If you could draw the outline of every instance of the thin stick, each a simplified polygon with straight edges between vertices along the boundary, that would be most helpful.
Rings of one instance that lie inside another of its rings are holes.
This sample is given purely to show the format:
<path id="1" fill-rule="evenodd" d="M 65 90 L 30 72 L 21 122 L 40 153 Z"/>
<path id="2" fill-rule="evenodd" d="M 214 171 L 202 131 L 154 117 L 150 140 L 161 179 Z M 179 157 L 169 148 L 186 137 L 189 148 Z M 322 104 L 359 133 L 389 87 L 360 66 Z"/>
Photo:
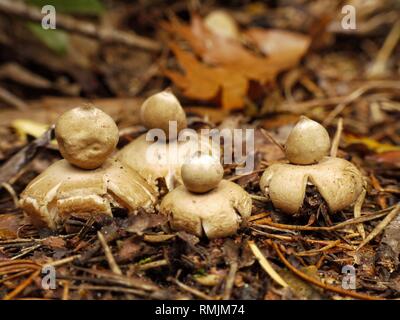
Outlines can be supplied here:
<path id="1" fill-rule="evenodd" d="M 349 220 L 339 223 L 335 225 L 324 227 L 319 227 L 292 225 L 277 223 L 270 221 L 266 221 L 263 218 L 263 224 L 286 230 L 309 231 L 332 231 L 343 228 L 343 227 L 354 224 L 372 220 L 379 218 L 388 214 L 385 210 L 381 212 L 376 213 L 369 215 L 365 215 L 358 218 L 349 219 Z M 263 225 L 257 222 L 253 223 L 259 227 L 263 227 Z"/>
<path id="2" fill-rule="evenodd" d="M 281 260 L 289 270 L 290 270 L 296 275 L 302 279 L 312 283 L 313 284 L 326 290 L 332 291 L 341 295 L 348 296 L 358 299 L 369 300 L 383 300 L 383 298 L 371 296 L 366 294 L 359 293 L 343 289 L 338 287 L 323 283 L 319 281 L 312 277 L 311 277 L 297 269 L 286 259 L 276 243 L 272 241 L 269 241 Z"/>
<path id="3" fill-rule="evenodd" d="M 98 39 L 104 42 L 118 43 L 134 47 L 138 47 L 153 51 L 159 51 L 161 47 L 159 43 L 150 39 L 137 35 L 131 31 L 129 32 L 102 27 L 86 21 L 80 21 L 71 17 L 57 13 L 57 27 L 62 29 L 89 37 Z M 41 22 L 43 18 L 43 15 L 39 9 L 25 4 L 23 2 L 11 0 L 0 0 L 0 11 L 4 12 L 8 14 L 20 17 L 37 22 Z"/>
<path id="4" fill-rule="evenodd" d="M 393 26 L 382 47 L 379 51 L 373 64 L 369 70 L 368 69 L 368 74 L 370 77 L 379 76 L 385 73 L 387 66 L 387 62 L 394 49 L 400 38 L 400 21 L 397 21 Z"/>
<path id="5" fill-rule="evenodd" d="M 188 286 L 184 284 L 178 280 L 171 277 L 169 277 L 169 280 L 175 283 L 182 289 L 196 296 L 201 299 L 208 300 L 214 300 L 216 299 L 194 288 Z"/>
<path id="6" fill-rule="evenodd" d="M 349 94 L 348 95 L 332 97 L 321 99 L 314 99 L 306 101 L 295 103 L 285 103 L 279 108 L 283 111 L 288 111 L 292 112 L 296 114 L 302 114 L 306 112 L 315 107 L 342 104 L 342 103 L 346 104 L 350 103 L 367 92 L 373 89 L 391 89 L 395 90 L 400 89 L 400 81 L 388 80 L 379 80 L 375 81 L 369 81 L 358 88 Z"/>
<path id="7" fill-rule="evenodd" d="M 226 280 L 224 293 L 223 296 L 223 300 L 229 300 L 231 296 L 236 274 L 238 270 L 238 265 L 237 261 L 234 261 L 230 263 L 230 265 L 229 272 Z"/>
<path id="8" fill-rule="evenodd" d="M 10 105 L 15 107 L 19 110 L 21 111 L 25 111 L 29 109 L 28 108 L 27 104 L 18 97 L 13 94 L 4 88 L 2 87 L 0 87 L 0 99 Z"/>
<path id="9" fill-rule="evenodd" d="M 253 253 L 256 258 L 262 267 L 271 278 L 277 283 L 281 286 L 285 288 L 289 286 L 288 285 L 282 278 L 273 268 L 256 245 L 254 242 L 249 242 L 249 246 Z"/>
<path id="10" fill-rule="evenodd" d="M 265 137 L 269 140 L 274 144 L 279 147 L 281 151 L 285 154 L 285 150 L 283 146 L 272 137 L 269 133 L 269 132 L 262 128 L 260 128 L 261 130 L 261 132 L 264 136 Z"/>
<path id="11" fill-rule="evenodd" d="M 361 217 L 361 211 L 362 205 L 364 201 L 366 194 L 366 189 L 363 189 L 362 193 L 361 193 L 356 202 L 354 206 L 354 218 L 358 218 Z M 363 239 L 365 239 L 365 231 L 364 227 L 362 223 L 356 224 L 357 230 Z"/>
<path id="12" fill-rule="evenodd" d="M 393 220 L 394 220 L 399 213 L 400 211 L 400 204 L 397 204 L 395 208 L 385 217 L 361 243 L 356 250 L 359 250 L 374 238 L 381 232 L 382 232 L 387 225 Z"/>
<path id="13" fill-rule="evenodd" d="M 328 250 L 337 247 L 339 243 L 340 245 L 340 240 L 337 240 L 327 245 L 322 248 L 318 249 L 314 249 L 306 251 L 298 252 L 294 254 L 297 256 L 311 256 L 316 255 L 320 253 L 322 253 Z"/>
<path id="14" fill-rule="evenodd" d="M 28 278 L 16 287 L 11 293 L 7 294 L 4 298 L 4 300 L 10 300 L 14 298 L 28 286 L 32 283 L 35 278 L 40 274 L 40 270 L 36 270 L 38 271 L 33 272 L 29 278 Z"/>
<path id="15" fill-rule="evenodd" d="M 51 262 L 44 265 L 42 266 L 44 267 L 51 266 L 56 267 L 73 261 L 80 258 L 82 256 L 80 255 L 75 255 L 73 256 L 67 257 L 62 259 Z"/>
<path id="16" fill-rule="evenodd" d="M 337 126 L 337 129 L 331 146 L 330 155 L 332 157 L 336 157 L 340 141 L 341 136 L 343 129 L 343 118 L 339 118 Z"/>
<path id="17" fill-rule="evenodd" d="M 169 265 L 168 260 L 164 259 L 156 261 L 154 261 L 137 266 L 140 271 L 144 271 L 147 270 L 164 266 Z"/>
<path id="18" fill-rule="evenodd" d="M 110 267 L 113 272 L 114 273 L 118 275 L 123 275 L 121 270 L 117 264 L 112 254 L 111 250 L 106 241 L 103 235 L 99 230 L 97 234 L 104 251 L 106 258 Z"/>

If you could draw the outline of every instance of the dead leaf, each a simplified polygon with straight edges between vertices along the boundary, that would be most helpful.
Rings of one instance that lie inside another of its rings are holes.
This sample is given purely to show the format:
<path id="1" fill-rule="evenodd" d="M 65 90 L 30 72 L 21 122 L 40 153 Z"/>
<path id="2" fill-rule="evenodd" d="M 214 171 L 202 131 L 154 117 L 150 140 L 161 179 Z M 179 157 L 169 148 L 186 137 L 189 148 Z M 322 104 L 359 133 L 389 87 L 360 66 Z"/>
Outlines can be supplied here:
<path id="1" fill-rule="evenodd" d="M 0 214 L 0 240 L 11 239 L 18 238 L 18 229 L 20 228 L 21 224 L 21 218 L 19 215 L 13 214 Z"/>
<path id="2" fill-rule="evenodd" d="M 163 216 L 159 215 L 152 214 L 140 213 L 139 215 L 133 216 L 129 219 L 129 225 L 126 229 L 126 231 L 140 235 L 142 235 L 145 230 L 164 224 L 167 222 L 167 218 Z"/>
<path id="3" fill-rule="evenodd" d="M 230 110 L 243 107 L 245 95 L 247 95 L 248 85 L 247 79 L 242 75 L 220 67 L 210 67 L 205 65 L 198 61 L 192 53 L 183 50 L 175 43 L 171 43 L 170 46 L 181 66 L 185 71 L 184 75 L 178 72 L 167 70 L 164 73 L 182 90 L 184 95 L 190 98 L 204 100 L 211 100 L 221 93 L 221 103 L 224 109 Z"/>
<path id="4" fill-rule="evenodd" d="M 392 165 L 399 167 L 400 167 L 400 151 L 387 151 L 389 152 L 385 152 L 377 154 L 372 155 L 367 157 L 367 160 L 370 160 L 378 163 L 382 163 Z"/>
<path id="5" fill-rule="evenodd" d="M 41 243 L 44 245 L 53 248 L 58 249 L 56 248 L 61 249 L 65 248 L 66 244 L 65 240 L 59 237 L 55 237 L 54 236 L 43 239 L 45 240 Z"/>
<path id="6" fill-rule="evenodd" d="M 184 51 L 173 41 L 170 46 L 187 76 L 183 76 L 175 71 L 167 70 L 166 74 L 176 85 L 182 89 L 185 96 L 196 99 L 209 100 L 216 97 L 217 93 L 222 89 L 222 106 L 228 110 L 244 107 L 245 98 L 251 79 L 263 85 L 274 81 L 278 73 L 298 63 L 308 47 L 310 41 L 308 37 L 288 32 L 272 30 L 266 35 L 257 29 L 251 32 L 252 38 L 257 39 L 256 43 L 262 42 L 263 50 L 269 51 L 267 56 L 258 55 L 245 47 L 240 41 L 234 39 L 221 37 L 207 29 L 199 15 L 193 15 L 190 25 L 184 24 L 175 18 L 168 23 L 164 23 L 163 27 L 170 33 L 182 38 L 188 42 L 194 53 L 201 57 L 201 61 L 197 60 L 194 55 Z M 277 51 L 277 42 L 280 46 L 288 38 L 288 45 Z M 282 42 L 282 37 L 286 38 Z"/>
<path id="7" fill-rule="evenodd" d="M 289 31 L 276 29 L 268 30 L 260 28 L 249 28 L 245 34 L 248 38 L 258 46 L 261 52 L 268 56 L 273 61 L 282 68 L 289 68 L 295 66 L 308 49 L 311 41 L 310 37 L 305 35 Z"/>

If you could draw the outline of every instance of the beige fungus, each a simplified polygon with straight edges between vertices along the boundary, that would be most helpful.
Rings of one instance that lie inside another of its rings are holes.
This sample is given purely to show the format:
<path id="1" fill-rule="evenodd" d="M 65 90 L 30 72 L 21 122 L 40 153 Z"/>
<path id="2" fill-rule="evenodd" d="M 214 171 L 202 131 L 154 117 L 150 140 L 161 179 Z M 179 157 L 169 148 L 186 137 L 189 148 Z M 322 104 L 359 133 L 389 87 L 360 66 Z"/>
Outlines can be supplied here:
<path id="1" fill-rule="evenodd" d="M 193 193 L 189 191 L 182 185 L 167 194 L 163 199 L 160 206 L 160 213 L 170 216 L 170 225 L 175 230 L 182 230 L 191 233 L 200 237 L 204 235 L 211 239 L 213 238 L 224 237 L 235 234 L 239 228 L 242 221 L 251 215 L 252 203 L 251 199 L 247 192 L 235 183 L 226 180 L 222 180 L 216 188 L 206 193 Z"/>
<path id="2" fill-rule="evenodd" d="M 72 164 L 80 168 L 87 169 L 95 169 L 102 165 L 114 150 L 118 142 L 119 136 L 118 129 L 113 119 L 108 115 L 99 109 L 92 106 L 84 106 L 71 109 L 60 116 L 56 123 L 55 130 L 55 134 L 59 147 L 60 152 L 65 159 Z"/>
<path id="3" fill-rule="evenodd" d="M 181 174 L 183 182 L 185 186 L 189 191 L 199 193 L 204 193 L 216 187 L 223 178 L 224 171 L 219 159 L 209 155 L 197 153 L 191 157 L 182 165 L 181 170 Z"/>

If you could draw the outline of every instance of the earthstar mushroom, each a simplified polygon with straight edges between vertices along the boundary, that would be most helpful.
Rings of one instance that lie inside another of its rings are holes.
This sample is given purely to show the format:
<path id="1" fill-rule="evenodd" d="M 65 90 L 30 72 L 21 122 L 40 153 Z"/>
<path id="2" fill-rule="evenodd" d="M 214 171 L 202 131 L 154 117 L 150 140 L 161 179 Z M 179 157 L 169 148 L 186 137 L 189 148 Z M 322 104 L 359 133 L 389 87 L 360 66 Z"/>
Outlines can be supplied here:
<path id="1" fill-rule="evenodd" d="M 260 181 L 260 188 L 266 196 L 270 198 L 274 206 L 286 213 L 294 215 L 298 213 L 303 203 L 307 184 L 311 184 L 315 186 L 327 204 L 330 211 L 335 212 L 347 208 L 356 202 L 364 187 L 363 177 L 359 171 L 353 164 L 346 160 L 338 158 L 325 156 L 329 149 L 330 143 L 328 134 L 323 126 L 305 117 L 301 118 L 290 134 L 286 144 L 286 155 L 291 164 L 276 163 L 268 167 L 263 174 Z"/>
<path id="2" fill-rule="evenodd" d="M 122 208 L 127 209 L 129 213 L 135 213 L 139 208 L 152 213 L 157 197 L 157 193 L 138 173 L 113 157 L 105 158 L 105 154 L 113 151 L 108 150 L 109 146 L 99 153 L 86 152 L 84 146 L 88 140 L 96 144 L 103 139 L 97 136 L 104 134 L 100 131 L 92 130 L 79 135 L 76 131 L 69 132 L 79 147 L 73 151 L 81 149 L 85 156 L 81 157 L 70 152 L 68 142 L 65 147 L 69 155 L 67 159 L 57 161 L 29 183 L 20 196 L 20 206 L 36 226 L 56 229 L 73 213 L 84 217 L 98 214 L 112 216 L 112 208 Z M 63 123 L 66 118 L 73 118 L 82 113 L 100 114 L 104 121 L 104 117 L 94 106 L 89 110 L 78 108 L 67 111 L 67 117 L 61 117 L 58 123 Z M 93 163 L 93 154 L 97 160 L 102 159 L 102 165 L 95 169 L 87 170 Z M 63 131 L 63 141 L 71 141 L 70 136 Z M 94 144 L 88 143 L 87 148 L 92 149 Z M 79 159 L 80 167 L 76 166 L 77 159 Z M 89 166 L 85 165 L 84 160 L 90 162 Z M 71 160 L 71 153 L 73 158 L 72 163 L 66 160 Z M 100 120 L 100 125 L 105 123 Z M 110 144 L 115 146 L 115 141 Z M 92 128 L 97 124 L 91 124 Z M 109 123 L 108 119 L 104 122 Z"/>
<path id="3" fill-rule="evenodd" d="M 203 187 L 206 179 L 196 184 L 190 176 L 182 175 L 184 185 L 179 186 L 165 196 L 160 205 L 160 213 L 170 216 L 170 226 L 176 230 L 182 230 L 191 233 L 200 237 L 205 235 L 209 238 L 225 237 L 236 233 L 239 228 L 242 221 L 251 215 L 252 205 L 252 201 L 247 192 L 238 185 L 227 180 L 220 180 L 216 185 L 214 174 L 208 175 L 202 171 L 201 166 L 197 166 L 191 170 L 194 175 L 198 176 L 197 170 L 210 178 L 210 182 L 208 186 L 215 185 L 212 189 Z M 186 187 L 188 184 L 197 191 L 200 186 L 202 190 L 210 189 L 208 191 L 198 192 L 191 192 Z M 210 161 L 207 155 L 201 155 L 206 158 L 205 162 Z M 209 169 L 213 171 L 214 162 Z M 190 177 L 190 183 L 188 183 L 188 177 Z"/>
<path id="4" fill-rule="evenodd" d="M 186 129 L 187 123 L 185 114 L 179 102 L 172 93 L 165 91 L 156 94 L 148 98 L 141 106 L 141 116 L 143 124 L 151 130 L 147 133 L 140 136 L 120 150 L 117 156 L 119 160 L 131 168 L 139 172 L 146 181 L 153 186 L 157 186 L 157 179 L 163 178 L 167 181 L 167 185 L 171 190 L 176 185 L 182 184 L 181 173 L 181 167 L 186 160 L 193 154 L 198 151 L 206 152 L 213 155 L 219 155 L 219 146 L 214 146 L 208 136 L 199 134 L 192 130 Z M 170 136 L 170 124 L 176 121 L 177 133 L 176 137 Z M 166 139 L 159 136 L 160 131 L 152 130 L 159 129 Z"/>

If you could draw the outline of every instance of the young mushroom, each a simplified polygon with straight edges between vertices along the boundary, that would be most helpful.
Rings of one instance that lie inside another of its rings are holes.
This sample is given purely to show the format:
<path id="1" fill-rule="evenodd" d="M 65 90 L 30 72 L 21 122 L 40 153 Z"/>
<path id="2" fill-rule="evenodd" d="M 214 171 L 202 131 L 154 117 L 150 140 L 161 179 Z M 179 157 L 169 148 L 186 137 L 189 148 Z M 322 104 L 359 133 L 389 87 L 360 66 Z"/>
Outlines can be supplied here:
<path id="1" fill-rule="evenodd" d="M 156 186 L 158 178 L 164 178 L 171 190 L 176 185 L 182 184 L 181 173 L 181 167 L 185 160 L 194 153 L 200 150 L 211 154 L 219 154 L 219 146 L 213 146 L 208 136 L 203 136 L 187 128 L 187 122 L 185 112 L 176 97 L 168 91 L 164 91 L 156 94 L 148 98 L 141 106 L 141 118 L 142 122 L 149 130 L 147 133 L 140 136 L 122 149 L 117 156 L 123 163 L 140 173 L 149 184 Z"/>
<path id="2" fill-rule="evenodd" d="M 182 168 L 182 177 L 184 185 L 178 187 L 166 195 L 163 199 L 160 206 L 160 213 L 170 216 L 170 225 L 175 230 L 183 230 L 198 236 L 206 235 L 209 238 L 225 237 L 236 233 L 240 226 L 242 220 L 250 216 L 252 208 L 252 201 L 248 193 L 238 185 L 227 180 L 222 180 L 223 170 L 219 160 L 204 154 L 196 154 L 186 162 Z"/>
<path id="3" fill-rule="evenodd" d="M 141 107 L 140 114 L 141 122 L 149 129 L 160 129 L 164 131 L 167 139 L 169 138 L 170 130 L 170 121 L 176 121 L 177 127 L 177 132 L 179 132 L 187 127 L 187 122 L 185 113 L 177 98 L 169 91 L 163 91 L 151 96 L 144 101 Z"/>
<path id="4" fill-rule="evenodd" d="M 116 126 L 112 119 L 98 109 L 91 107 L 80 107 L 68 111 L 59 118 L 56 127 L 57 140 L 64 145 L 60 149 L 65 159 L 56 162 L 33 180 L 29 184 L 20 196 L 20 206 L 31 219 L 33 223 L 39 227 L 47 227 L 54 230 L 58 227 L 73 214 L 85 217 L 92 215 L 112 215 L 112 208 L 122 208 L 127 209 L 129 213 L 134 213 L 138 210 L 153 211 L 153 205 L 157 198 L 155 190 L 135 171 L 114 158 L 106 156 L 113 152 L 118 139 L 118 129 L 115 135 Z M 79 123 L 89 125 L 79 127 Z M 69 129 L 67 123 L 71 124 Z"/>
<path id="5" fill-rule="evenodd" d="M 71 109 L 60 116 L 55 125 L 55 134 L 59 147 L 60 152 L 65 159 L 70 163 L 80 168 L 87 169 L 94 169 L 99 167 L 115 149 L 118 142 L 119 136 L 118 128 L 111 117 L 99 109 L 92 106 L 84 106 Z"/>
<path id="6" fill-rule="evenodd" d="M 357 168 L 351 163 L 343 159 L 327 156 L 330 145 L 329 135 L 322 125 L 303 116 L 292 130 L 285 145 L 286 155 L 291 164 L 285 164 L 279 163 L 270 165 L 262 175 L 259 186 L 266 196 L 270 198 L 274 206 L 286 213 L 294 215 L 298 213 L 304 201 L 307 183 L 315 186 L 327 204 L 331 212 L 339 211 L 354 204 L 362 192 L 364 185 L 363 177 Z"/>

